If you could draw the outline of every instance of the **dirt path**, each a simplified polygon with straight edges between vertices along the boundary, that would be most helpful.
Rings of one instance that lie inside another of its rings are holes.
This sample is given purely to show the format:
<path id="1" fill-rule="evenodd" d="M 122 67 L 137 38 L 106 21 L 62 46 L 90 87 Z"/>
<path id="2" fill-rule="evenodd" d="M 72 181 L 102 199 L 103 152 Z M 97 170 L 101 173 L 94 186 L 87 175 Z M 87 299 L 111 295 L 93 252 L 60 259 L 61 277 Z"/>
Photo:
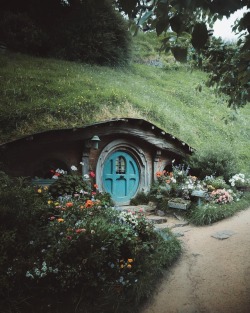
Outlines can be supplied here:
<path id="1" fill-rule="evenodd" d="M 186 226 L 180 229 L 185 232 L 181 239 L 183 243 L 183 253 L 180 259 L 170 270 L 166 275 L 157 293 L 151 302 L 145 306 L 141 313 L 250 313 L 250 209 L 241 212 L 229 219 L 216 223 L 211 226 L 199 227 Z M 235 233 L 227 239 L 221 240 L 216 239 L 210 236 L 222 230 L 229 230 Z"/>

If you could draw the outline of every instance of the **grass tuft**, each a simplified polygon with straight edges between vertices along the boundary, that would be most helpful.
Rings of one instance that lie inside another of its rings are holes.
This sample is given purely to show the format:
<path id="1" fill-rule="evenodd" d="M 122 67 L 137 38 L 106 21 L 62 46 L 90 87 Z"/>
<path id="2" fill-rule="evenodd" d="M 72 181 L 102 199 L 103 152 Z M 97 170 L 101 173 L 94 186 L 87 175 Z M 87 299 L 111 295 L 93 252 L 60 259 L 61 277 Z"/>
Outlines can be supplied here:
<path id="1" fill-rule="evenodd" d="M 233 216 L 236 212 L 249 208 L 250 198 L 250 193 L 246 192 L 242 197 L 239 202 L 233 202 L 229 204 L 220 205 L 216 204 L 210 204 L 210 203 L 197 207 L 194 208 L 191 212 L 189 216 L 189 222 L 197 226 L 208 225 L 226 218 Z"/>

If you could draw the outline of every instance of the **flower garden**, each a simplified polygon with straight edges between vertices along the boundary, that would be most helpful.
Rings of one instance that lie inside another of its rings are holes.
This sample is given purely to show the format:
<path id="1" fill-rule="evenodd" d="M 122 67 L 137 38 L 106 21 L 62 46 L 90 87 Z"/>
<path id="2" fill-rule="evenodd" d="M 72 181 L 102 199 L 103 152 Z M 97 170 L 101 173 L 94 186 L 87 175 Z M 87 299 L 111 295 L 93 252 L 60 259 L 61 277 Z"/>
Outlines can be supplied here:
<path id="1" fill-rule="evenodd" d="M 152 294 L 164 269 L 171 265 L 181 253 L 181 243 L 168 229 L 156 231 L 153 224 L 149 222 L 142 211 L 137 213 L 116 210 L 108 193 L 100 193 L 95 182 L 95 173 L 91 172 L 82 179 L 76 166 L 72 166 L 70 174 L 62 170 L 50 171 L 55 183 L 49 186 L 34 186 L 25 178 L 11 178 L 3 172 L 0 173 L 0 195 L 1 199 L 0 216 L 0 234 L 1 238 L 0 259 L 0 294 L 2 306 L 1 312 L 36 312 L 40 313 L 59 312 L 67 313 L 72 312 L 137 312 L 138 305 Z M 172 172 L 157 172 L 157 179 L 149 194 L 143 196 L 145 201 L 154 201 L 156 208 L 168 212 L 169 208 L 169 201 L 176 202 L 190 203 L 191 207 L 184 212 L 191 223 L 199 225 L 209 224 L 233 214 L 238 210 L 247 207 L 248 201 L 242 189 L 250 187 L 250 180 L 243 174 L 235 174 L 226 182 L 223 177 L 207 176 L 201 179 L 191 175 L 189 167 L 172 163 Z M 203 191 L 202 203 L 198 203 L 194 191 Z"/>
<path id="2" fill-rule="evenodd" d="M 147 196 L 147 200 L 155 202 L 157 210 L 161 210 L 167 213 L 171 208 L 171 203 L 188 204 L 187 208 L 191 208 L 185 212 L 186 218 L 192 223 L 198 225 L 205 225 L 210 224 L 232 215 L 237 211 L 247 206 L 249 201 L 247 192 L 250 188 L 250 179 L 246 175 L 241 173 L 233 175 L 226 182 L 223 176 L 208 175 L 201 179 L 195 176 L 190 175 L 190 168 L 182 164 L 175 165 L 173 160 L 171 172 L 164 171 L 156 173 L 157 177 L 157 181 L 150 192 Z"/>
<path id="3" fill-rule="evenodd" d="M 181 249 L 180 242 L 168 231 L 156 232 L 152 224 L 147 220 L 142 212 L 135 214 L 131 212 L 120 212 L 114 209 L 109 194 L 99 192 L 98 187 L 94 182 L 94 173 L 90 172 L 83 180 L 77 173 L 77 168 L 73 166 L 68 174 L 58 169 L 52 173 L 55 182 L 49 187 L 33 186 L 26 180 L 19 178 L 10 178 L 1 171 L 0 177 L 1 183 L 0 192 L 1 200 L 0 217 L 1 223 L 0 234 L 1 238 L 0 263 L 1 268 L 0 281 L 1 312 L 114 312 L 133 312 L 137 304 L 150 295 L 153 291 L 163 269 L 170 265 L 179 256 Z"/>

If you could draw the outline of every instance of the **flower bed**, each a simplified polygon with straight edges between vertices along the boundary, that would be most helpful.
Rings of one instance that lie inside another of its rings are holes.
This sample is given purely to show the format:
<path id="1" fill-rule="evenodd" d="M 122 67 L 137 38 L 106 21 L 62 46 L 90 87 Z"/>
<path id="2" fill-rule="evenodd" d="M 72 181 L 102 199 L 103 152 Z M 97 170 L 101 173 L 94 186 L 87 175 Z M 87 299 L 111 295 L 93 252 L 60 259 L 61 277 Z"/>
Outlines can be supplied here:
<path id="1" fill-rule="evenodd" d="M 122 312 L 126 312 L 152 293 L 163 268 L 171 263 L 179 254 L 181 249 L 179 241 L 169 232 L 163 233 L 155 231 L 153 225 L 141 213 L 135 214 L 131 212 L 118 212 L 113 207 L 108 194 L 99 193 L 98 186 L 94 185 L 94 181 L 90 182 L 95 188 L 88 191 L 88 184 L 85 190 L 78 190 L 78 178 L 73 179 L 71 174 L 64 174 L 63 179 L 58 176 L 55 185 L 61 194 L 58 198 L 50 193 L 51 188 L 41 186 L 37 187 L 30 186 L 25 182 L 16 187 L 18 181 L 9 179 L 4 175 L 0 176 L 2 183 L 0 189 L 0 195 L 6 205 L 0 208 L 0 226 L 1 250 L 0 265 L 3 270 L 0 275 L 0 297 L 6 308 L 18 304 L 20 312 L 25 311 L 47 312 L 49 306 L 50 310 L 63 312 L 84 311 L 87 307 L 89 312 L 113 312 L 115 308 Z M 72 194 L 61 193 L 61 186 L 68 188 Z M 60 184 L 61 180 L 66 181 L 68 175 L 72 185 Z"/>

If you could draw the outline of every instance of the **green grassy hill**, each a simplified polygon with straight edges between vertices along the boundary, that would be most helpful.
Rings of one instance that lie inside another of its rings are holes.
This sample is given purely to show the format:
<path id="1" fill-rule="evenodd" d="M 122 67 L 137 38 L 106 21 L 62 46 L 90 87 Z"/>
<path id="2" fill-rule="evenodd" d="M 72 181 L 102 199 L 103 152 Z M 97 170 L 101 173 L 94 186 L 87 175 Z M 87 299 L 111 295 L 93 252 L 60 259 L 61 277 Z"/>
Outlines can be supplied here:
<path id="1" fill-rule="evenodd" d="M 39 58 L 6 52 L 0 55 L 0 142 L 3 143 L 29 134 L 46 130 L 79 126 L 117 117 L 132 117 L 143 118 L 153 123 L 187 143 L 196 149 L 204 149 L 207 145 L 219 147 L 229 147 L 234 151 L 238 158 L 241 171 L 250 172 L 250 128 L 249 117 L 250 109 L 249 105 L 242 109 L 236 114 L 228 108 L 224 98 L 216 96 L 215 91 L 205 86 L 206 74 L 197 70 L 191 71 L 190 67 L 175 63 L 171 57 L 159 56 L 155 49 L 157 38 L 151 35 L 146 37 L 141 34 L 135 39 L 133 51 L 133 61 L 127 68 L 110 68 L 57 60 Z M 203 86 L 201 92 L 197 91 L 199 85 Z M 226 125 L 225 118 L 230 121 Z"/>

